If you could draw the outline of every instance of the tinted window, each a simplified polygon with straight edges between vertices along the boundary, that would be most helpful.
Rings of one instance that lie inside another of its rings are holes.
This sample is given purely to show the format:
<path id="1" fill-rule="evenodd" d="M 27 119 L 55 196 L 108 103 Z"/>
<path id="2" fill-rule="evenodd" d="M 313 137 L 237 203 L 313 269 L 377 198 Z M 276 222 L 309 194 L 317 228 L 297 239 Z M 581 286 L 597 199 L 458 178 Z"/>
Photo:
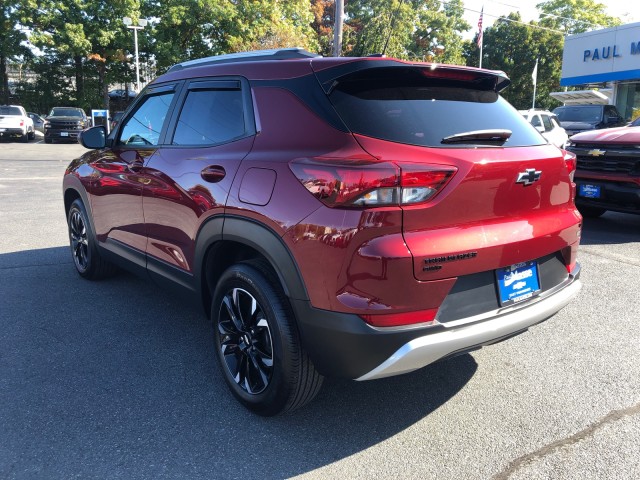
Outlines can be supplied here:
<path id="1" fill-rule="evenodd" d="M 225 143 L 241 137 L 245 134 L 245 124 L 241 89 L 209 89 L 207 90 L 195 90 L 189 91 L 179 117 L 172 143 L 176 145 L 207 145 Z"/>
<path id="2" fill-rule="evenodd" d="M 128 118 L 122 128 L 120 136 L 120 144 L 133 145 L 137 146 L 154 145 L 158 144 L 163 125 L 166 119 L 168 110 L 174 94 L 170 92 L 151 96 L 148 96 L 143 102 L 135 111 L 133 115 Z"/>
<path id="3" fill-rule="evenodd" d="M 5 115 L 22 115 L 22 114 L 21 110 L 17 107 L 5 106 L 0 106 L 0 114 Z"/>
<path id="4" fill-rule="evenodd" d="M 424 74 L 420 68 L 377 68 L 352 74 L 339 79 L 330 96 L 331 101 L 349 129 L 356 133 L 396 142 L 423 146 L 448 147 L 465 146 L 472 142 L 447 145 L 442 143 L 443 138 L 461 133 L 480 130 L 505 129 L 513 133 L 503 146 L 516 146 L 539 145 L 543 143 L 543 139 L 520 114 L 493 90 L 494 84 L 487 81 L 461 80 L 449 78 L 439 78 Z"/>
<path id="5" fill-rule="evenodd" d="M 575 122 L 598 123 L 602 118 L 602 114 L 603 110 L 602 106 L 565 106 L 554 109 L 553 113 L 556 114 L 561 122 L 568 122 L 572 121 Z"/>
<path id="6" fill-rule="evenodd" d="M 538 115 L 535 115 L 531 117 L 531 121 L 530 122 L 534 127 L 538 127 L 542 126 L 542 124 Z"/>
<path id="7" fill-rule="evenodd" d="M 50 113 L 49 116 L 68 116 L 83 117 L 85 113 L 81 111 L 81 110 L 69 108 L 68 109 L 60 108 L 53 108 Z"/>
<path id="8" fill-rule="evenodd" d="M 552 130 L 553 128 L 553 124 L 552 124 L 550 119 L 549 116 L 545 115 L 541 115 L 542 121 L 546 132 L 548 132 Z"/>

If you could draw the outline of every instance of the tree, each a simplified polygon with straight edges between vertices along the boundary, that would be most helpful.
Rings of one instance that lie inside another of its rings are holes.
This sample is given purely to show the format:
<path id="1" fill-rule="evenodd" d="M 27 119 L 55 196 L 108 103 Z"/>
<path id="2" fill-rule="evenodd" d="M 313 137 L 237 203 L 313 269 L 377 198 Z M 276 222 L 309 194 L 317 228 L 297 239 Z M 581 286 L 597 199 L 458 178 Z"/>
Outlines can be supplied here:
<path id="1" fill-rule="evenodd" d="M 324 56 L 331 56 L 332 52 L 333 36 L 335 21 L 335 0 L 311 0 L 311 9 L 313 16 L 313 21 L 311 25 L 317 39 L 319 47 L 318 53 Z"/>
<path id="2" fill-rule="evenodd" d="M 267 48 L 303 47 L 311 51 L 317 51 L 319 46 L 316 36 L 311 26 L 314 19 L 309 0 L 196 0 L 170 0 L 166 2 L 151 3 L 144 11 L 148 11 L 150 16 L 160 16 L 161 20 L 153 31 L 154 47 L 160 70 L 181 61 L 220 54 Z"/>
<path id="3" fill-rule="evenodd" d="M 32 0 L 21 0 L 10 2 L 1 2 L 0 7 L 3 16 L 0 19 L 0 98 L 3 104 L 9 104 L 10 92 L 7 67 L 9 61 L 30 57 L 31 51 L 26 44 L 28 38 L 23 26 L 27 24 L 29 20 L 29 14 L 35 7 L 35 2 Z"/>
<path id="4" fill-rule="evenodd" d="M 597 29 L 620 25 L 620 19 L 606 15 L 606 6 L 593 0 L 547 0 L 535 6 L 541 13 L 540 26 L 562 31 L 566 35 L 575 34 Z"/>
<path id="5" fill-rule="evenodd" d="M 75 80 L 75 104 L 85 109 L 103 103 L 108 108 L 107 90 L 109 83 L 115 79 L 111 72 L 122 73 L 122 64 L 126 57 L 122 46 L 129 44 L 130 34 L 122 23 L 123 16 L 139 17 L 139 0 L 116 0 L 109 2 L 98 0 L 40 0 L 32 24 L 33 29 L 32 42 L 46 53 L 64 60 L 71 66 Z M 91 89 L 86 90 L 88 78 L 96 78 L 90 83 Z"/>
<path id="6" fill-rule="evenodd" d="M 348 23 L 352 28 L 350 34 L 346 35 L 351 54 L 355 56 L 382 53 L 399 58 L 419 60 L 429 60 L 452 63 L 463 63 L 461 33 L 470 27 L 462 17 L 464 11 L 461 0 L 452 0 L 445 3 L 435 0 L 351 0 L 346 7 Z"/>

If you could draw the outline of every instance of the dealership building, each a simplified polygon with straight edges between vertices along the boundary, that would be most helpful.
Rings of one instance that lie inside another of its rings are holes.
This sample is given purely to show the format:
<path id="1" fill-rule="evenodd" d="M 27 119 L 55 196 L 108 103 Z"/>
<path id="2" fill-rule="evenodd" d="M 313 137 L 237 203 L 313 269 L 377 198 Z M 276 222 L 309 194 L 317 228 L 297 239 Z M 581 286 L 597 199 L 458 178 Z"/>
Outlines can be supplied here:
<path id="1" fill-rule="evenodd" d="M 630 120 L 640 116 L 640 22 L 569 36 L 565 38 L 560 86 L 577 87 L 577 90 L 550 93 L 554 98 L 566 104 L 589 103 L 614 104 L 625 119 Z"/>

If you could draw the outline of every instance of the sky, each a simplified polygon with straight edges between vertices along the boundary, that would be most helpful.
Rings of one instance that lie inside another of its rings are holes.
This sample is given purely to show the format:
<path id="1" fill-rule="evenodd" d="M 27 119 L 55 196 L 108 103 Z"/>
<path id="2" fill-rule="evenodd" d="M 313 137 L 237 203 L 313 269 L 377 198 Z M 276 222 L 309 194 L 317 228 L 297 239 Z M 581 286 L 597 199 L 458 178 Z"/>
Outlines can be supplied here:
<path id="1" fill-rule="evenodd" d="M 477 25 L 481 10 L 484 4 L 483 28 L 490 26 L 498 17 L 509 14 L 510 12 L 519 11 L 522 17 L 525 22 L 538 19 L 539 14 L 535 6 L 543 0 L 464 0 L 465 14 L 464 18 L 473 27 L 464 36 L 464 38 L 473 38 L 478 29 Z M 607 13 L 611 16 L 621 18 L 622 24 L 640 22 L 640 6 L 637 0 L 595 0 L 607 6 Z"/>

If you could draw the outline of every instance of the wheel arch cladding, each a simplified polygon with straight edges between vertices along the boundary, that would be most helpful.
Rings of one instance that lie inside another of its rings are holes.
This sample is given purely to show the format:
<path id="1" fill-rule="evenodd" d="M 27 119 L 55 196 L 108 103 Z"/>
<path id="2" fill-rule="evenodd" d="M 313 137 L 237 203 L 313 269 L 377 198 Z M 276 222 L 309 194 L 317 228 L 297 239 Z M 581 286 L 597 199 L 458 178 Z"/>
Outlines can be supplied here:
<path id="1" fill-rule="evenodd" d="M 208 312 L 213 291 L 218 280 L 226 268 L 235 263 L 252 258 L 262 257 L 268 262 L 278 278 L 286 296 L 293 299 L 308 300 L 308 294 L 300 272 L 294 258 L 282 239 L 270 228 L 253 220 L 234 216 L 219 216 L 211 219 L 202 226 L 198 234 L 196 245 L 196 276 L 203 300 L 203 305 Z"/>

